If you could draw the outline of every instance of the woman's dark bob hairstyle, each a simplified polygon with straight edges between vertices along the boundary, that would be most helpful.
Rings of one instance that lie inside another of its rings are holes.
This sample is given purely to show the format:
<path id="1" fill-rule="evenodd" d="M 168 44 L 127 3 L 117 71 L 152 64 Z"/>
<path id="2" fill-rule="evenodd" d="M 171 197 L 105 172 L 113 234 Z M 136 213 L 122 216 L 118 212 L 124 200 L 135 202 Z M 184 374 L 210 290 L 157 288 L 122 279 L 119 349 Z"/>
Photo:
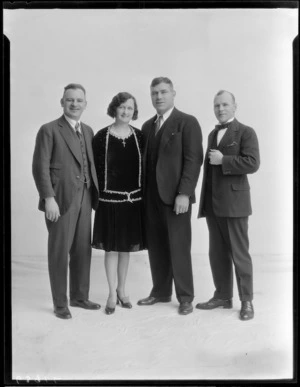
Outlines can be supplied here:
<path id="1" fill-rule="evenodd" d="M 134 103 L 134 113 L 132 119 L 132 120 L 136 120 L 138 117 L 138 109 L 135 97 L 133 97 L 130 93 L 126 92 L 121 92 L 114 96 L 113 98 L 107 109 L 107 113 L 110 117 L 115 118 L 116 114 L 116 108 L 118 107 L 129 99 L 133 99 Z"/>

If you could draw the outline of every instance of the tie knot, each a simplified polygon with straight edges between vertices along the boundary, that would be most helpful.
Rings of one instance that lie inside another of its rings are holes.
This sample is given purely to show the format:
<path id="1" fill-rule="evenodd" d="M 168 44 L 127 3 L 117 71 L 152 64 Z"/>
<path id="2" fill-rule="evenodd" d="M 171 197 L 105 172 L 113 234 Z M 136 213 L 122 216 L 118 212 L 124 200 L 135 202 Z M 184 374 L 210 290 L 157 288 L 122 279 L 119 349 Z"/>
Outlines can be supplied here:
<path id="1" fill-rule="evenodd" d="M 217 124 L 215 127 L 216 130 L 219 130 L 224 129 L 229 127 L 230 123 L 227 123 L 223 124 Z"/>
<path id="2" fill-rule="evenodd" d="M 78 121 L 75 125 L 75 130 L 76 134 L 81 141 L 81 138 L 80 125 Z"/>
<path id="3" fill-rule="evenodd" d="M 158 132 L 160 128 L 162 123 L 163 117 L 162 115 L 159 115 L 156 120 L 155 123 L 155 134 L 157 134 L 157 132 Z"/>

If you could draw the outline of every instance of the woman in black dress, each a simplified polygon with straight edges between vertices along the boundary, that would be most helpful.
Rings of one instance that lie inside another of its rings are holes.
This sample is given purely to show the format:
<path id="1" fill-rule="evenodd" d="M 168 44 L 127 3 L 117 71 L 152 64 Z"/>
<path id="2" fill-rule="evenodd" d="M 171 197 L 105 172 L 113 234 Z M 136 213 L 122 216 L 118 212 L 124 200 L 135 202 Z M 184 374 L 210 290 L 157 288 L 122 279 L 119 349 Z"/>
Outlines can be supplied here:
<path id="1" fill-rule="evenodd" d="M 105 310 L 106 314 L 112 314 L 115 310 L 116 303 L 120 303 L 122 307 L 129 308 L 133 307 L 125 290 L 125 286 L 130 256 L 130 252 L 139 251 L 145 249 L 142 208 L 142 135 L 141 131 L 129 125 L 130 121 L 137 119 L 138 111 L 136 100 L 132 95 L 126 92 L 120 92 L 113 98 L 106 113 L 115 120 L 113 124 L 100 130 L 93 139 L 93 150 L 100 191 L 98 207 L 95 214 L 92 246 L 97 249 L 105 250 L 105 266 L 107 279 L 109 287 L 109 295 Z"/>

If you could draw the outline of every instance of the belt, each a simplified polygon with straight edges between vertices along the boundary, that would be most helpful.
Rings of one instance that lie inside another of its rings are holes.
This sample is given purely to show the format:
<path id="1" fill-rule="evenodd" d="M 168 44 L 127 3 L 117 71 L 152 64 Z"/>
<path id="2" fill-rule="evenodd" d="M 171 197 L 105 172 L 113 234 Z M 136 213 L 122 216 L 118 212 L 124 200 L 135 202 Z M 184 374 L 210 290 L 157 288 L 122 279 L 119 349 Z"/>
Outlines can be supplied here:
<path id="1" fill-rule="evenodd" d="M 133 202 L 142 200 L 141 192 L 141 188 L 139 188 L 139 189 L 128 192 L 129 191 L 112 191 L 108 190 L 104 191 L 101 191 L 99 197 L 99 201 L 117 203 L 124 202 L 128 202 L 133 203 Z"/>

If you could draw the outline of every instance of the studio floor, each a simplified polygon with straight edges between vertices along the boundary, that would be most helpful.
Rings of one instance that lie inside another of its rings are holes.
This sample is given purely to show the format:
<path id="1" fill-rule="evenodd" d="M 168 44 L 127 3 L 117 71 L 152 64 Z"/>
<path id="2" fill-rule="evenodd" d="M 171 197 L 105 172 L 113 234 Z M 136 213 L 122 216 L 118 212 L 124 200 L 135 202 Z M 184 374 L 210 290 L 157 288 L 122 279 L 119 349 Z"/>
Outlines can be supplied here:
<path id="1" fill-rule="evenodd" d="M 46 381 L 73 380 L 115 381 L 146 380 L 186 380 L 190 381 L 227 380 L 270 380 L 290 379 L 293 375 L 293 326 L 292 309 L 293 305 L 292 258 L 285 256 L 253 256 L 255 293 L 254 297 L 255 319 L 243 323 L 238 317 L 240 306 L 235 287 L 232 310 L 217 309 L 210 311 L 201 311 L 197 309 L 190 315 L 182 316 L 177 313 L 178 303 L 174 295 L 171 303 L 143 307 L 136 305 L 138 299 L 148 296 L 151 286 L 151 278 L 147 255 L 135 253 L 131 256 L 127 290 L 134 307 L 130 310 L 117 307 L 114 315 L 107 316 L 104 311 L 107 295 L 107 286 L 102 255 L 93 256 L 91 275 L 90 299 L 101 304 L 101 310 L 91 311 L 69 307 L 73 317 L 69 320 L 61 320 L 54 316 L 51 298 L 46 257 L 14 257 L 12 261 L 12 363 L 13 379 Z M 207 300 L 212 296 L 213 288 L 207 255 L 193 255 L 195 296 L 194 305 L 198 302 Z"/>

